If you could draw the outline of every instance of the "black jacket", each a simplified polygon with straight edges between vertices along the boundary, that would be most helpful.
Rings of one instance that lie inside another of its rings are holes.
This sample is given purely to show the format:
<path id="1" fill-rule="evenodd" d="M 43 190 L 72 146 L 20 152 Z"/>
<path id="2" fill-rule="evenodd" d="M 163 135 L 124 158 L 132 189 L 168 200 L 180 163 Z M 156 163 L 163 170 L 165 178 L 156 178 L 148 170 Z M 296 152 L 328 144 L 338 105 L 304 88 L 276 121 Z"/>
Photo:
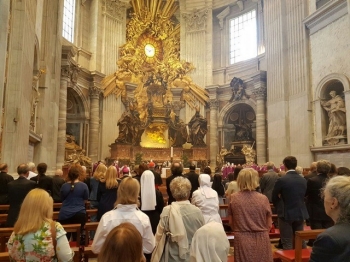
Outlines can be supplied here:
<path id="1" fill-rule="evenodd" d="M 287 172 L 284 176 L 280 177 L 276 182 L 272 194 L 272 199 L 273 203 L 277 210 L 278 217 L 283 218 L 289 221 L 299 221 L 307 219 L 309 217 L 304 200 L 305 195 L 307 186 L 307 180 L 294 171 L 292 170 Z M 283 205 L 279 202 L 283 201 Z"/>
<path id="2" fill-rule="evenodd" d="M 322 233 L 318 235 L 315 242 L 313 244 L 312 252 L 310 258 L 310 262 L 350 262 L 350 223 L 339 223 L 327 229 Z"/>
<path id="3" fill-rule="evenodd" d="M 5 172 L 0 172 L 0 204 L 2 205 L 7 204 L 9 203 L 8 194 L 8 183 L 14 180 L 14 178 L 10 175 Z"/>
<path id="4" fill-rule="evenodd" d="M 9 203 L 10 205 L 7 220 L 6 226 L 9 227 L 13 227 L 18 218 L 18 216 L 20 209 L 22 203 L 27 194 L 33 189 L 36 188 L 36 184 L 34 181 L 28 180 L 25 177 L 21 176 L 18 179 L 13 181 L 8 184 L 9 196 Z"/>

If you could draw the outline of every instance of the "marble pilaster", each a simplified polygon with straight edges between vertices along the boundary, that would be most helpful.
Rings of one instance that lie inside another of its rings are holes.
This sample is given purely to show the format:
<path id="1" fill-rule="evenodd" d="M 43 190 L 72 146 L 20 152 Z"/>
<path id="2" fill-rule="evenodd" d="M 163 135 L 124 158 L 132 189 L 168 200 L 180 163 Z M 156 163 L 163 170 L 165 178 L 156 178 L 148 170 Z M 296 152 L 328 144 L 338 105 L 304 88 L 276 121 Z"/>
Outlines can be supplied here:
<path id="1" fill-rule="evenodd" d="M 209 135 L 209 139 L 210 143 L 209 144 L 210 154 L 209 159 L 210 157 L 210 165 L 213 170 L 216 166 L 216 158 L 218 151 L 218 120 L 217 122 L 218 116 L 218 112 L 219 102 L 217 99 L 217 90 L 218 86 L 210 86 L 205 89 L 208 91 L 209 95 L 210 118 Z"/>
<path id="2" fill-rule="evenodd" d="M 266 141 L 266 115 L 265 110 L 266 104 L 266 82 L 260 81 L 260 76 L 259 79 L 254 79 L 255 81 L 254 86 L 255 84 L 255 88 L 253 91 L 254 96 L 255 94 L 256 102 L 256 144 L 257 158 L 257 162 L 259 165 L 264 164 L 267 160 L 266 150 L 267 146 Z"/>
<path id="3" fill-rule="evenodd" d="M 100 108 L 99 109 L 100 102 L 99 104 L 100 95 L 102 92 L 100 88 L 100 82 L 104 76 L 104 75 L 95 72 L 92 73 L 93 79 L 93 83 L 89 90 L 90 100 L 90 113 L 89 136 L 89 149 L 88 154 L 92 161 L 95 162 L 98 160 L 99 138 L 99 132 L 100 120 L 99 116 Z"/>
<path id="4" fill-rule="evenodd" d="M 66 130 L 67 103 L 67 90 L 71 80 L 71 73 L 72 73 L 70 65 L 61 66 L 60 92 L 59 90 L 59 108 L 58 125 L 57 148 L 57 152 L 56 159 L 57 167 L 62 167 L 64 163 L 65 155 Z"/>

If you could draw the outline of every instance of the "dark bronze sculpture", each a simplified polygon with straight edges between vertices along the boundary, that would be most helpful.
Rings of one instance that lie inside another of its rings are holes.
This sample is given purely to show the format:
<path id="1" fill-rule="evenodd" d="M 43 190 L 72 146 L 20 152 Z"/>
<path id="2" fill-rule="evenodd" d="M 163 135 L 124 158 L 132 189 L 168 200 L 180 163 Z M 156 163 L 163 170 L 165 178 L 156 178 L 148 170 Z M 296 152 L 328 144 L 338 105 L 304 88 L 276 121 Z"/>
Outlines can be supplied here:
<path id="1" fill-rule="evenodd" d="M 197 110 L 194 116 L 193 116 L 188 124 L 189 130 L 188 142 L 192 144 L 195 147 L 202 147 L 206 146 L 205 142 L 204 141 L 204 137 L 208 131 L 207 126 L 207 120 L 201 116 L 198 109 Z"/>
<path id="2" fill-rule="evenodd" d="M 182 147 L 182 145 L 186 143 L 188 135 L 186 124 L 176 115 L 174 121 L 169 121 L 169 137 L 173 147 Z"/>

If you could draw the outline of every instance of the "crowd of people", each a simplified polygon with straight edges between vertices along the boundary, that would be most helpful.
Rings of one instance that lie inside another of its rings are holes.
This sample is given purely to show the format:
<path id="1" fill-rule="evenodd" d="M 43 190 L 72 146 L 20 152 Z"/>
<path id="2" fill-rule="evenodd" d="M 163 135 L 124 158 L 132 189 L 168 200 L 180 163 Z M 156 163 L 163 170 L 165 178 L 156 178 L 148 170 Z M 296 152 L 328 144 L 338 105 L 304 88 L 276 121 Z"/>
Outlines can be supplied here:
<path id="1" fill-rule="evenodd" d="M 92 251 L 99 255 L 98 261 L 153 261 L 226 261 L 230 245 L 222 221 L 222 215 L 219 208 L 225 199 L 228 206 L 229 229 L 234 235 L 234 260 L 239 262 L 272 261 L 272 253 L 269 236 L 272 225 L 272 214 L 277 214 L 281 240 L 278 247 L 285 250 L 293 249 L 293 240 L 295 231 L 304 230 L 305 220 L 312 229 L 327 229 L 313 242 L 307 244 L 313 246 L 310 261 L 346 261 L 350 254 L 350 170 L 344 167 L 335 168 L 329 161 L 323 160 L 312 163 L 308 174 L 298 171 L 297 159 L 291 155 L 283 159 L 283 171 L 276 169 L 273 162 L 265 163 L 266 172 L 259 177 L 258 171 L 251 167 L 235 166 L 225 179 L 221 173 L 212 174 L 210 167 L 204 168 L 200 174 L 196 174 L 196 166 L 191 163 L 188 173 L 184 173 L 184 169 L 181 163 L 173 163 L 170 169 L 172 174 L 164 180 L 168 196 L 165 200 L 160 188 L 164 184 L 152 161 L 141 164 L 131 171 L 128 166 L 118 167 L 116 162 L 108 166 L 102 161 L 94 165 L 91 176 L 87 175 L 87 169 L 77 164 L 72 165 L 64 179 L 62 170 L 57 170 L 53 177 L 46 175 L 47 166 L 44 162 L 37 165 L 37 173 L 32 163 L 19 165 L 17 171 L 19 178 L 15 180 L 8 173 L 7 164 L 0 164 L 0 204 L 10 204 L 6 226 L 15 228 L 7 244 L 9 255 L 12 261 L 72 261 L 74 253 L 69 246 L 69 240 L 75 240 L 76 236 L 65 233 L 64 224 L 80 224 L 82 232 L 87 219 L 85 203 L 89 200 L 91 208 L 98 209 L 97 216 L 91 216 L 90 220 L 99 222 L 96 232 L 92 232 L 88 237 L 92 240 Z M 53 202 L 62 202 L 57 222 L 53 221 Z"/>

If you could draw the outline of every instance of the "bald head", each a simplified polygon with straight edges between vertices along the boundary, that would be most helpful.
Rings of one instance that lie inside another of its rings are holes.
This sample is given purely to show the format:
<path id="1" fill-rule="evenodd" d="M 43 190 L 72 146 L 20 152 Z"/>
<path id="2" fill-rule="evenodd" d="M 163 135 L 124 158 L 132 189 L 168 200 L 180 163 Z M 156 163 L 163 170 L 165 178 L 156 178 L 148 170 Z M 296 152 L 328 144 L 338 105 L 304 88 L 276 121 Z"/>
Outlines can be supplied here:
<path id="1" fill-rule="evenodd" d="M 59 176 L 62 177 L 63 175 L 63 171 L 61 169 L 57 169 L 55 172 L 55 176 Z"/>
<path id="2" fill-rule="evenodd" d="M 7 163 L 0 163 L 0 172 L 8 172 L 8 167 Z"/>
<path id="3" fill-rule="evenodd" d="M 171 171 L 173 175 L 181 175 L 183 172 L 183 168 L 181 164 L 177 162 L 175 163 L 173 163 L 171 167 Z"/>

